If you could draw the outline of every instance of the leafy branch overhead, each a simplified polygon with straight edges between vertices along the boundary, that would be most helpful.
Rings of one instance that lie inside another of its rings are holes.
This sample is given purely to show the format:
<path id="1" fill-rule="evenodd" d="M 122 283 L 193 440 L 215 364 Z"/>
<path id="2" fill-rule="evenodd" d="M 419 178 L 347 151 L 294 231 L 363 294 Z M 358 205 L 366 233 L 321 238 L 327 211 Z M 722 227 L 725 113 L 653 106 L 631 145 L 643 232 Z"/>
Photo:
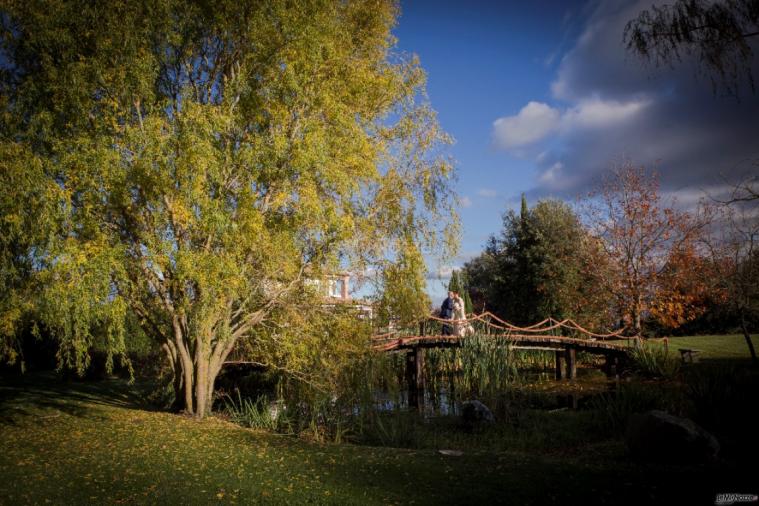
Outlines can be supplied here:
<path id="1" fill-rule="evenodd" d="M 653 5 L 628 22 L 624 31 L 624 41 L 628 50 L 655 64 L 671 64 L 682 61 L 684 55 L 693 55 L 709 76 L 714 87 L 721 86 L 729 93 L 737 95 L 742 81 L 746 80 L 753 92 L 754 84 L 752 69 L 755 48 L 751 44 L 759 35 L 759 0 L 723 0 L 712 2 L 701 0 L 677 0 L 673 4 Z"/>

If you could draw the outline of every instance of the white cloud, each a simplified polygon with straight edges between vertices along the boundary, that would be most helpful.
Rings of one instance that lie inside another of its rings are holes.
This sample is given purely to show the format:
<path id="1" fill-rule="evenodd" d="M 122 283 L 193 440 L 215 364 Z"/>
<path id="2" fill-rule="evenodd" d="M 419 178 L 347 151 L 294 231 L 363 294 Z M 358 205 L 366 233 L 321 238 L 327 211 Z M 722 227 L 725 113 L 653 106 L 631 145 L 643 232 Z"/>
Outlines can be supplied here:
<path id="1" fill-rule="evenodd" d="M 622 123 L 632 118 L 649 105 L 650 101 L 646 99 L 639 99 L 626 102 L 620 102 L 611 100 L 607 101 L 594 97 L 583 101 L 565 112 L 562 118 L 562 129 L 581 128 L 599 128 Z"/>
<path id="2" fill-rule="evenodd" d="M 626 49 L 621 39 L 626 23 L 650 6 L 650 0 L 588 2 L 584 24 L 566 52 L 557 59 L 558 67 L 551 85 L 552 97 L 546 102 L 531 101 L 513 115 L 500 118 L 492 124 L 493 144 L 513 156 L 533 161 L 535 169 L 535 187 L 527 193 L 532 199 L 547 195 L 572 197 L 583 193 L 598 183 L 612 164 L 622 158 L 629 158 L 633 163 L 654 168 L 659 172 L 662 192 L 679 196 L 679 204 L 685 208 L 693 207 L 701 196 L 700 188 L 715 188 L 726 181 L 738 180 L 746 172 L 745 161 L 759 158 L 756 139 L 759 96 L 744 88 L 739 100 L 714 94 L 708 75 L 697 74 L 698 62 L 696 56 L 686 55 L 672 67 L 646 66 Z M 759 59 L 755 58 L 751 62 L 753 75 L 759 75 Z"/>
<path id="3" fill-rule="evenodd" d="M 472 203 L 471 199 L 467 196 L 461 197 L 460 204 L 462 208 L 466 208 L 471 207 Z"/>
<path id="4" fill-rule="evenodd" d="M 669 191 L 663 191 L 660 195 L 663 201 L 669 204 L 673 204 L 682 209 L 691 211 L 697 208 L 700 204 L 716 200 L 720 200 L 724 201 L 729 199 L 733 188 L 731 184 L 713 184 L 713 185 L 673 189 Z"/>
<path id="5" fill-rule="evenodd" d="M 551 185 L 556 183 L 561 174 L 561 172 L 564 166 L 562 162 L 556 162 L 541 174 L 538 179 L 539 182 L 547 185 Z"/>
<path id="6" fill-rule="evenodd" d="M 588 97 L 580 101 L 575 105 L 563 111 L 538 102 L 528 102 L 517 115 L 497 119 L 493 125 L 493 136 L 496 146 L 509 151 L 516 156 L 525 156 L 521 149 L 552 136 L 562 136 L 575 133 L 579 129 L 597 129 L 620 125 L 634 118 L 650 104 L 650 100 L 645 98 L 635 98 L 625 102 L 613 100 L 603 100 L 597 97 Z M 543 150 L 537 155 L 536 162 L 541 163 L 546 160 L 547 151 Z"/>
<path id="7" fill-rule="evenodd" d="M 457 268 L 457 267 L 450 265 L 442 265 L 436 270 L 428 271 L 427 275 L 427 279 L 434 280 L 445 279 L 450 278 L 453 270 Z"/>
<path id="8" fill-rule="evenodd" d="M 495 190 L 491 189 L 479 189 L 477 193 L 479 196 L 487 198 L 493 198 L 497 196 L 497 192 Z"/>
<path id="9" fill-rule="evenodd" d="M 560 117 L 560 112 L 544 103 L 531 101 L 521 109 L 517 115 L 499 118 L 493 124 L 493 137 L 495 145 L 504 149 L 512 149 L 528 145 L 540 140 L 557 128 Z"/>
<path id="10" fill-rule="evenodd" d="M 567 90 L 567 84 L 565 79 L 559 78 L 551 83 L 551 92 L 554 98 L 560 99 L 564 99 L 568 95 Z"/>

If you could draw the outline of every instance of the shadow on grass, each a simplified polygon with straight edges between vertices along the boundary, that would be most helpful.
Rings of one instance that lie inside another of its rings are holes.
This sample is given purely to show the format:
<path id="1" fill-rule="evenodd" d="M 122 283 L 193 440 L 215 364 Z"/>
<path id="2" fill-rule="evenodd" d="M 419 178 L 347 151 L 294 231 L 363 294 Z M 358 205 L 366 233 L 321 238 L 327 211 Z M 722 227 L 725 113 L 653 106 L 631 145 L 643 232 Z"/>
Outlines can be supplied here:
<path id="1" fill-rule="evenodd" d="M 696 466 L 654 465 L 630 461 L 619 441 L 593 441 L 594 434 L 588 434 L 581 449 L 544 455 L 531 451 L 491 451 L 473 451 L 463 448 L 465 454 L 459 457 L 440 455 L 435 449 L 413 450 L 308 443 L 293 437 L 278 437 L 213 421 L 197 423 L 179 417 L 153 416 L 140 417 L 147 426 L 134 427 L 130 416 L 116 422 L 102 406 L 151 411 L 139 386 L 118 379 L 94 382 L 64 381 L 49 373 L 8 381 L 0 379 L 0 416 L 21 429 L 7 431 L 30 439 L 51 433 L 54 437 L 41 441 L 37 456 L 51 457 L 56 475 L 38 459 L 33 473 L 23 467 L 22 474 L 45 476 L 44 491 L 31 496 L 38 499 L 48 494 L 60 503 L 94 503 L 92 496 L 128 498 L 137 503 L 211 504 L 217 502 L 218 491 L 243 489 L 242 504 L 268 503 L 365 504 L 379 503 L 454 504 L 712 504 L 716 493 L 756 491 L 756 479 L 751 467 L 738 465 Z M 55 424 L 53 417 L 67 414 L 97 421 L 88 425 L 86 434 L 67 443 L 72 424 Z M 101 491 L 82 477 L 98 466 L 105 466 L 107 477 L 119 475 L 120 481 L 103 485 L 109 489 Z M 558 412 L 570 432 L 583 434 L 581 421 Z M 558 442 L 542 438 L 541 445 L 553 448 L 582 444 L 580 440 Z M 560 430 L 555 426 L 533 426 L 530 419 L 524 419 L 528 432 Z M 295 483 L 294 497 L 270 489 Z M 128 456 L 126 463 L 114 463 L 114 451 Z M 0 503 L 4 484 L 9 491 L 15 480 L 0 480 Z M 22 431 L 31 424 L 42 424 L 43 431 Z M 87 444 L 94 439 L 104 440 L 104 445 Z M 719 392 L 706 399 L 725 399 Z M 202 479 L 187 470 L 201 471 Z M 132 465 L 130 473 L 119 466 Z M 115 450 L 106 443 L 119 442 Z M 7 469 L 16 469 L 16 458 Z M 79 452 L 70 459 L 72 448 Z M 275 496 L 261 496 L 263 490 Z M 331 490 L 338 496 L 328 499 Z"/>
<path id="2" fill-rule="evenodd" d="M 65 378 L 55 372 L 46 372 L 0 378 L 0 425 L 18 425 L 17 421 L 20 417 L 36 419 L 40 423 L 63 414 L 83 418 L 104 419 L 103 415 L 92 408 L 98 406 L 107 406 L 156 412 L 158 408 L 147 401 L 147 388 L 155 385 L 131 385 L 124 379 L 110 379 L 95 381 L 78 380 Z"/>
<path id="3" fill-rule="evenodd" d="M 423 504 L 615 504 L 710 504 L 717 493 L 733 490 L 755 490 L 755 480 L 749 471 L 736 466 L 652 464 L 630 460 L 619 443 L 604 445 L 596 451 L 592 445 L 587 447 L 588 454 L 568 458 L 517 451 L 498 452 L 465 450 L 463 456 L 444 456 L 433 450 L 409 450 L 339 445 L 321 445 L 308 443 L 292 438 L 269 440 L 279 456 L 305 451 L 326 489 L 335 489 L 354 497 L 368 496 L 387 502 Z M 236 436 L 237 444 L 256 448 L 261 437 L 253 432 Z"/>

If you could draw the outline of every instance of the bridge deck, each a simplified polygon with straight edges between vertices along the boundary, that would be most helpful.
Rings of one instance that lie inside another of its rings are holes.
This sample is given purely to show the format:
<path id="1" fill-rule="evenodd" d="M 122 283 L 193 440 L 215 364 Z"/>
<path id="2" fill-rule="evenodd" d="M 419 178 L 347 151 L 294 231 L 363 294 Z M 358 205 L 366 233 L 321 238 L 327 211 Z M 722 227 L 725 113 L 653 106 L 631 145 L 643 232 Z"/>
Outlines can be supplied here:
<path id="1" fill-rule="evenodd" d="M 619 341 L 613 342 L 591 339 L 582 339 L 559 336 L 522 334 L 498 335 L 499 340 L 510 342 L 521 348 L 548 348 L 560 350 L 570 346 L 580 351 L 602 354 L 617 353 L 626 354 L 629 350 L 628 344 Z M 388 339 L 375 343 L 374 348 L 379 351 L 391 351 L 407 349 L 413 349 L 419 347 L 425 348 L 450 347 L 460 346 L 463 338 L 459 336 L 431 335 L 427 336 L 408 336 L 392 339 Z"/>

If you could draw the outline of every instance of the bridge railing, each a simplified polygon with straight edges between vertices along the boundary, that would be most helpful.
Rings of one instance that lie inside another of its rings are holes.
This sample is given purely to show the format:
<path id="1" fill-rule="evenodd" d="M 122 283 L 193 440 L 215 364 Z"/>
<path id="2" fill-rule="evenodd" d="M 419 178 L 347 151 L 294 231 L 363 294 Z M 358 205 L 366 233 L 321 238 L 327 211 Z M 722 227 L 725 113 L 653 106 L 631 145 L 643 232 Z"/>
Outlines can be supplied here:
<path id="1" fill-rule="evenodd" d="M 601 333 L 590 331 L 571 319 L 557 320 L 551 317 L 531 325 L 525 326 L 519 326 L 506 321 L 489 312 L 474 314 L 459 320 L 443 319 L 432 315 L 404 327 L 389 329 L 372 337 L 377 344 L 406 337 L 439 335 L 443 333 L 443 328 L 448 327 L 450 335 L 462 337 L 475 334 L 481 335 L 508 336 L 524 335 L 529 336 L 542 336 L 565 337 L 594 340 L 624 340 L 630 338 L 623 335 L 624 328 L 613 332 Z"/>

